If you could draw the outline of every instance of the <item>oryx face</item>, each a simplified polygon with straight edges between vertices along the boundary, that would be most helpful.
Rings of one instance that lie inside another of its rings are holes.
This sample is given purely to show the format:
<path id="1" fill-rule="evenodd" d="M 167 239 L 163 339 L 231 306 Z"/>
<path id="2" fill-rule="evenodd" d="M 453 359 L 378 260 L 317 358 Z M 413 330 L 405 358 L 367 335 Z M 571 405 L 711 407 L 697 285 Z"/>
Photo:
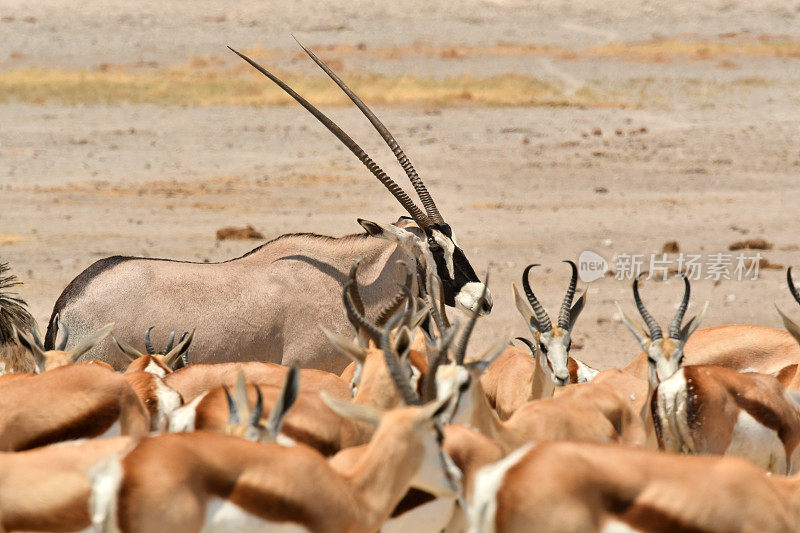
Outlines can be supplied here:
<path id="1" fill-rule="evenodd" d="M 479 308 L 479 302 L 485 286 L 478 278 L 462 250 L 456 243 L 450 226 L 445 222 L 429 192 L 406 155 L 388 129 L 358 96 L 326 65 L 312 51 L 302 47 L 308 55 L 344 92 L 372 124 L 392 151 L 409 179 L 421 203 L 421 209 L 406 193 L 382 168 L 374 162 L 358 144 L 337 125 L 309 102 L 271 73 L 247 57 L 232 49 L 239 56 L 275 83 L 305 108 L 346 146 L 389 191 L 408 213 L 424 233 L 424 254 L 433 260 L 437 272 L 443 283 L 443 290 L 446 304 L 474 313 L 488 314 L 492 307 L 492 300 L 488 292 Z"/>
<path id="2" fill-rule="evenodd" d="M 478 302 L 484 290 L 484 285 L 478 277 L 463 251 L 458 245 L 452 230 L 447 223 L 436 223 L 425 230 L 427 238 L 426 245 L 435 263 L 437 274 L 442 281 L 445 305 L 458 308 L 472 313 L 477 312 L 482 315 L 488 314 L 491 310 L 493 305 L 491 294 L 487 291 L 482 307 L 477 310 Z"/>

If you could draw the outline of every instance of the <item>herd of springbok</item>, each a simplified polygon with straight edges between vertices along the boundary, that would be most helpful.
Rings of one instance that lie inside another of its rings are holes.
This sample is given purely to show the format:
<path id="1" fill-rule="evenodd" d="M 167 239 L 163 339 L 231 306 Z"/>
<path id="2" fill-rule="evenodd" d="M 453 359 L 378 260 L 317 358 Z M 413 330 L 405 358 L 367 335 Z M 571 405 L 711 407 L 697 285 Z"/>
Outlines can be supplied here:
<path id="1" fill-rule="evenodd" d="M 585 291 L 576 301 L 578 273 L 575 263 L 557 319 L 552 321 L 530 286 L 528 265 L 513 295 L 530 337 L 494 339 L 484 353 L 467 355 L 475 323 L 492 309 L 487 274 L 481 282 L 402 148 L 372 111 L 312 52 L 303 48 L 364 114 L 392 150 L 418 195 L 421 207 L 328 117 L 252 59 L 233 51 L 294 98 L 341 141 L 394 196 L 410 216 L 389 225 L 359 219 L 366 233 L 338 238 L 309 234 L 283 235 L 238 258 L 210 264 L 115 256 L 93 263 L 66 287 L 55 304 L 44 338 L 16 287 L 21 284 L 5 262 L 0 268 L 0 531 L 194 532 L 203 531 L 458 532 L 800 531 L 800 376 L 800 327 L 778 309 L 788 332 L 749 324 L 699 328 L 705 310 L 685 321 L 691 285 L 685 276 L 682 300 L 666 330 L 648 313 L 634 279 L 631 298 L 645 325 L 618 311 L 642 350 L 625 369 L 596 370 L 570 355 L 572 331 L 587 302 Z M 795 301 L 800 302 L 789 268 L 786 281 Z M 452 322 L 447 307 L 459 308 L 465 316 Z"/>

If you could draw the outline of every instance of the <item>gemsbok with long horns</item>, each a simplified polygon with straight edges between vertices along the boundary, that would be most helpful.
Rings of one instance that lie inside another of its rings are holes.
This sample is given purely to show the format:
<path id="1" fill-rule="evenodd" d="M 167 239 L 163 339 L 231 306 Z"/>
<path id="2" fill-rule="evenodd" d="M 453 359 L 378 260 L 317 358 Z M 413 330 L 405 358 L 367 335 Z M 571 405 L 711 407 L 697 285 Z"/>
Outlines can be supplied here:
<path id="1" fill-rule="evenodd" d="M 108 322 L 116 322 L 115 338 L 138 347 L 140 332 L 152 325 L 186 330 L 197 327 L 192 362 L 222 362 L 240 360 L 262 360 L 339 372 L 349 363 L 346 357 L 333 351 L 318 325 L 323 324 L 336 333 L 346 333 L 350 327 L 338 304 L 338 296 L 352 262 L 361 257 L 360 273 L 370 284 L 363 303 L 370 315 L 394 297 L 396 283 L 402 281 L 403 271 L 395 264 L 398 259 L 417 261 L 423 270 L 437 273 L 442 280 L 446 304 L 469 311 L 490 312 L 493 302 L 488 294 L 480 310 L 476 307 L 484 287 L 418 174 L 392 135 L 371 110 L 310 50 L 303 48 L 366 116 L 391 149 L 410 180 L 424 208 L 420 208 L 338 125 L 271 73 L 241 53 L 236 53 L 295 99 L 344 144 L 389 191 L 412 218 L 391 225 L 358 220 L 367 233 L 335 238 L 311 234 L 292 234 L 280 236 L 238 258 L 218 263 L 200 263 L 120 256 L 104 258 L 88 267 L 66 287 L 54 306 L 44 345 L 51 349 L 54 344 L 56 314 L 79 338 Z M 103 360 L 120 369 L 128 363 L 108 341 L 84 356 Z"/>

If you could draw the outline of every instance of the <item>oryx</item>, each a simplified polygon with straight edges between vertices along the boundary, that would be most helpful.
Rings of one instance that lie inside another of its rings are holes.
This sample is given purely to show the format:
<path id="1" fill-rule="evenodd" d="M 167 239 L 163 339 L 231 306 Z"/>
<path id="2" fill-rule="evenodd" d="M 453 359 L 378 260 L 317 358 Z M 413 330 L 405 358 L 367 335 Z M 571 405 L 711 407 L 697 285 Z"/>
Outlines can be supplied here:
<path id="1" fill-rule="evenodd" d="M 332 349 L 318 325 L 340 334 L 351 330 L 339 299 L 348 268 L 361 258 L 359 273 L 367 314 L 372 314 L 393 297 L 405 273 L 396 264 L 399 259 L 413 260 L 430 273 L 435 271 L 443 282 L 445 304 L 473 312 L 489 313 L 493 303 L 488 293 L 480 309 L 476 309 L 484 287 L 416 171 L 389 131 L 364 103 L 314 53 L 303 47 L 307 54 L 328 74 L 370 121 L 393 152 L 409 178 L 423 206 L 424 211 L 333 121 L 259 64 L 232 49 L 237 54 L 288 93 L 352 151 L 368 170 L 389 190 L 412 218 L 385 225 L 358 219 L 366 233 L 336 238 L 307 233 L 282 235 L 238 258 L 218 263 L 198 263 L 148 258 L 115 256 L 96 261 L 68 284 L 55 304 L 52 317 L 58 314 L 77 339 L 108 322 L 115 322 L 114 337 L 133 346 L 141 346 L 141 332 L 152 325 L 196 331 L 190 363 L 244 360 L 262 360 L 340 372 L 349 361 Z M 128 362 L 108 340 L 83 357 L 102 359 L 122 369 Z M 50 350 L 54 345 L 55 325 L 51 317 L 44 345 Z"/>

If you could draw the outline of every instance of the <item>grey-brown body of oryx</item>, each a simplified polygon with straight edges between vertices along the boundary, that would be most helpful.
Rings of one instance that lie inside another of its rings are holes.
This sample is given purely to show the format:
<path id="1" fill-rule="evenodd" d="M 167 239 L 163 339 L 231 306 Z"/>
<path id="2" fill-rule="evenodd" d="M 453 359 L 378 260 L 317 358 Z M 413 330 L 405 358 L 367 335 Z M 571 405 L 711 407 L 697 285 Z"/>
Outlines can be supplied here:
<path id="1" fill-rule="evenodd" d="M 380 133 L 406 172 L 423 206 L 424 212 L 353 140 L 332 121 L 276 77 L 246 57 L 240 56 L 290 95 L 334 134 L 398 200 L 413 220 L 384 225 L 359 219 L 367 233 L 336 238 L 307 234 L 283 235 L 234 260 L 209 264 L 114 256 L 95 262 L 69 284 L 55 304 L 44 346 L 52 347 L 55 335 L 54 318 L 57 313 L 78 339 L 104 323 L 115 321 L 115 338 L 134 346 L 141 346 L 140 332 L 153 325 L 196 330 L 192 362 L 212 362 L 260 360 L 340 372 L 349 361 L 345 356 L 336 353 L 318 327 L 322 323 L 331 331 L 344 333 L 351 329 L 338 301 L 348 268 L 358 259 L 367 315 L 375 312 L 393 297 L 404 273 L 395 261 L 411 257 L 424 269 L 442 278 L 446 305 L 488 313 L 491 309 L 491 297 L 477 310 L 483 286 L 410 162 L 383 124 L 340 79 L 312 53 L 304 48 L 311 58 L 338 84 Z M 108 340 L 84 356 L 103 360 L 120 369 L 128 363 Z"/>

